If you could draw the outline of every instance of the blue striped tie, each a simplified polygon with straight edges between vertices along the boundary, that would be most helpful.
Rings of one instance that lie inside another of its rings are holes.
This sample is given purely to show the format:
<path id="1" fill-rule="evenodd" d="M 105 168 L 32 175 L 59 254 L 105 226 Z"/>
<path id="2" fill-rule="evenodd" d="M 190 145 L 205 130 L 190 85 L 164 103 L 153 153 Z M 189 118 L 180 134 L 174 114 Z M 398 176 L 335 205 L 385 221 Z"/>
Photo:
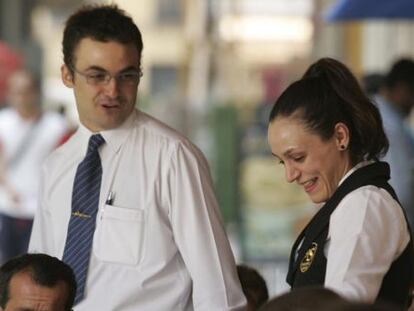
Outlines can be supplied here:
<path id="1" fill-rule="evenodd" d="M 102 172 L 101 162 L 97 148 L 105 142 L 104 138 L 98 133 L 90 137 L 88 147 L 87 153 L 83 161 L 78 166 L 74 182 L 72 197 L 72 209 L 63 257 L 63 261 L 70 265 L 74 271 L 77 283 L 77 289 L 75 303 L 76 304 L 83 299 L 92 245 L 93 236 L 95 228 L 96 216 L 98 210 Z"/>

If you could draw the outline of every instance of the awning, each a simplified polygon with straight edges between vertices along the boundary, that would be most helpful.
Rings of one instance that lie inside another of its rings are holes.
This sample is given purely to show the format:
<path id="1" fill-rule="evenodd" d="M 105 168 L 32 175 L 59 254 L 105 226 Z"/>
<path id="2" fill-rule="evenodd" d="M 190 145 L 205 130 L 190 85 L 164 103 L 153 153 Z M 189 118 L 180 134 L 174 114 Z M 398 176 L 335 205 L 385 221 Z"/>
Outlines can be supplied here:
<path id="1" fill-rule="evenodd" d="M 374 19 L 414 19 L 414 0 L 337 0 L 327 12 L 326 19 L 329 21 L 341 21 L 363 19 L 367 18 Z"/>

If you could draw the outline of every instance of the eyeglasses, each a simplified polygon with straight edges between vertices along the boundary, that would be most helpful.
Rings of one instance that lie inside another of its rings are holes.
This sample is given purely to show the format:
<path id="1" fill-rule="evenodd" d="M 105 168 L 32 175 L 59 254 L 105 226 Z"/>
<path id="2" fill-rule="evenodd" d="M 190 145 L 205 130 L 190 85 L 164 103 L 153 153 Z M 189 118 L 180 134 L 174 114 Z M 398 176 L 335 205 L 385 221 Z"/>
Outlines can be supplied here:
<path id="1" fill-rule="evenodd" d="M 68 66 L 72 70 L 85 78 L 88 84 L 96 86 L 107 85 L 113 77 L 118 83 L 125 85 L 134 85 L 139 83 L 141 78 L 143 74 L 141 70 L 130 70 L 113 75 L 108 72 L 104 70 L 94 70 L 86 73 L 78 70 L 73 66 Z"/>

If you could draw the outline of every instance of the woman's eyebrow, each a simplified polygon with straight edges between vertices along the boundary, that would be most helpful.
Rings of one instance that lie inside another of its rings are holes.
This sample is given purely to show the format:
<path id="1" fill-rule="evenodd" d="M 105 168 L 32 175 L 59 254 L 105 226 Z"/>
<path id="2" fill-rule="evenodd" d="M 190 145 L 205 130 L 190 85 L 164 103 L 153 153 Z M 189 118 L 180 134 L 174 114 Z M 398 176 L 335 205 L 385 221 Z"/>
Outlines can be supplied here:
<path id="1" fill-rule="evenodd" d="M 271 153 L 273 157 L 278 158 L 276 159 L 281 160 L 277 155 L 272 152 L 273 153 Z"/>

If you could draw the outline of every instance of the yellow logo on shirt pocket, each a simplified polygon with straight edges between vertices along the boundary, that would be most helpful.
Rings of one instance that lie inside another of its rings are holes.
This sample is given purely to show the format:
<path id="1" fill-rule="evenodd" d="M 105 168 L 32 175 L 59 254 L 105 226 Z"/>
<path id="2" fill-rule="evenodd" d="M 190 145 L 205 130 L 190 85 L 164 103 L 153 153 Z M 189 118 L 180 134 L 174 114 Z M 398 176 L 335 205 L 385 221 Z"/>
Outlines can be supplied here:
<path id="1" fill-rule="evenodd" d="M 300 271 L 303 273 L 307 271 L 311 265 L 316 254 L 317 249 L 318 247 L 317 243 L 313 242 L 311 247 L 307 250 L 300 264 Z"/>

